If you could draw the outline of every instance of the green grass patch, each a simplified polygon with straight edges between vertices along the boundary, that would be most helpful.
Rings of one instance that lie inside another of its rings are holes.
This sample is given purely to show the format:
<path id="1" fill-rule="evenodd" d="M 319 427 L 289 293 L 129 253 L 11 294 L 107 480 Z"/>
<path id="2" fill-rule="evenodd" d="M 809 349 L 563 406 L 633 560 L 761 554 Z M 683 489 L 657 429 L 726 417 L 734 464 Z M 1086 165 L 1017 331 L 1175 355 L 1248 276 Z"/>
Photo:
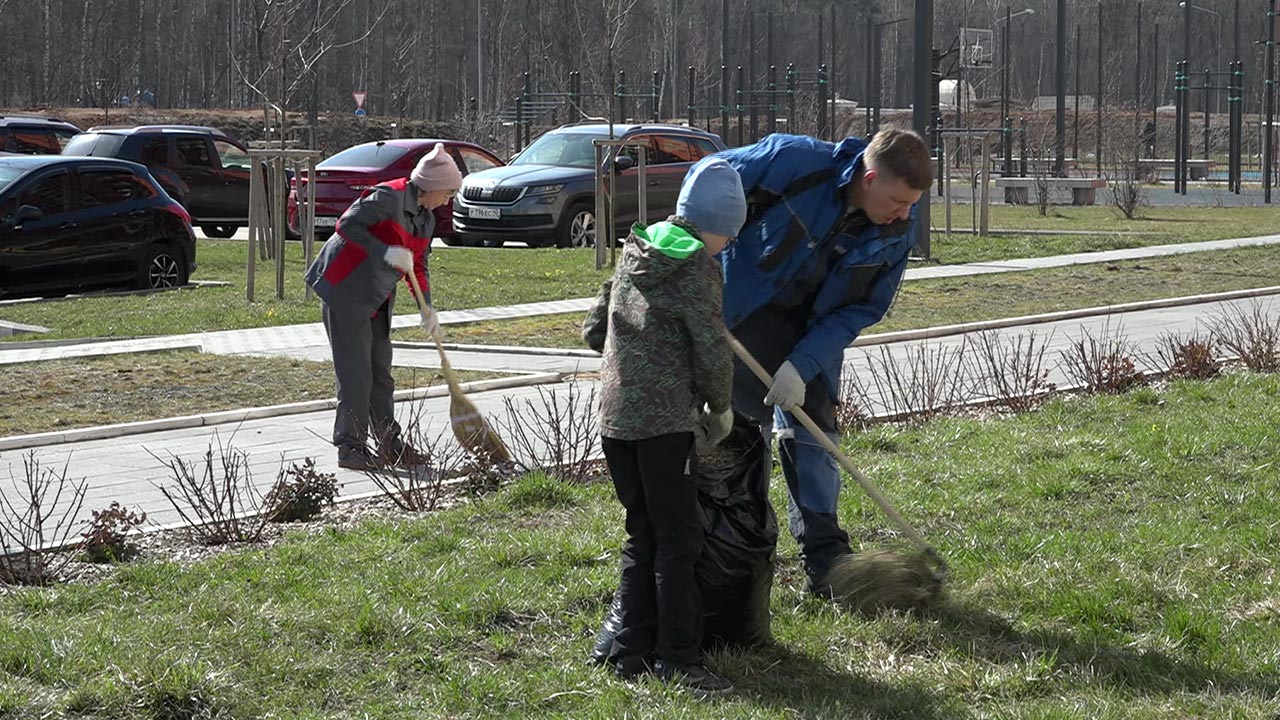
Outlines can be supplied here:
<path id="1" fill-rule="evenodd" d="M 129 297 L 94 297 L 0 308 L 0 319 L 52 328 L 49 338 L 115 337 L 157 335 L 318 322 L 319 301 L 304 301 L 302 248 L 298 242 L 287 245 L 285 301 L 274 299 L 274 267 L 259 262 L 255 286 L 256 302 L 245 301 L 246 245 L 243 241 L 202 240 L 198 247 L 198 269 L 193 279 L 227 281 L 230 286 Z M 1055 207 L 1047 217 L 1040 218 L 1032 207 L 992 206 L 992 227 L 1062 231 L 1062 235 L 977 237 L 955 234 L 947 241 L 936 231 L 933 237 L 934 260 L 948 264 L 1062 254 L 1267 234 L 1275 232 L 1274 212 L 1265 208 L 1152 208 L 1140 219 L 1129 221 L 1107 207 Z M 606 274 L 595 272 L 592 251 L 511 248 L 500 252 L 479 249 L 445 248 L 434 251 L 431 260 L 433 299 L 439 309 L 450 310 L 591 296 Z M 1154 235 L 1071 235 L 1080 230 L 1148 232 Z M 400 293 L 399 311 L 413 311 L 407 294 Z"/>
<path id="2" fill-rule="evenodd" d="M 942 419 L 912 428 L 882 427 L 846 437 L 845 446 L 951 563 L 950 602 L 936 617 L 857 618 L 803 594 L 792 540 L 783 533 L 772 603 L 774 646 L 715 654 L 712 662 L 738 686 L 735 694 L 705 702 L 652 682 L 626 684 L 584 662 L 616 581 L 622 514 L 608 483 L 556 486 L 532 477 L 483 500 L 416 519 L 371 521 L 352 528 L 293 533 L 280 543 L 186 566 L 157 560 L 128 565 L 97 585 L 16 590 L 0 598 L 0 710 L 9 716 L 419 718 L 433 717 L 932 718 L 1270 718 L 1280 709 L 1280 622 L 1258 608 L 1274 607 L 1280 451 L 1274 440 L 1280 417 L 1280 376 L 1243 375 L 1152 389 L 1159 402 L 1138 395 L 1058 399 L 1036 413 L 1002 420 Z M 842 494 L 841 513 L 851 534 L 868 537 L 887 522 L 852 486 Z M 783 508 L 782 481 L 775 477 L 773 501 Z"/>
<path id="3" fill-rule="evenodd" d="M 1120 303 L 1271 286 L 1278 282 L 1274 269 L 1280 261 L 1280 247 L 1260 247 L 1188 255 L 959 278 L 914 281 L 904 284 L 889 316 L 871 330 L 876 333 L 971 322 Z M 564 314 L 447 326 L 445 334 L 450 342 L 573 348 L 581 348 L 582 313 Z M 397 338 L 425 340 L 420 328 L 397 331 Z"/>
<path id="4" fill-rule="evenodd" d="M 233 409 L 308 401 L 335 397 L 332 363 L 273 357 L 224 356 L 182 351 L 173 352 L 106 356 L 0 366 L 0 387 L 4 387 L 5 402 L 0 404 L 0 436 L 24 434 L 205 413 Z M 442 384 L 443 378 L 435 369 L 393 368 L 397 388 L 404 389 Z M 498 373 L 458 372 L 464 382 L 499 376 Z"/>

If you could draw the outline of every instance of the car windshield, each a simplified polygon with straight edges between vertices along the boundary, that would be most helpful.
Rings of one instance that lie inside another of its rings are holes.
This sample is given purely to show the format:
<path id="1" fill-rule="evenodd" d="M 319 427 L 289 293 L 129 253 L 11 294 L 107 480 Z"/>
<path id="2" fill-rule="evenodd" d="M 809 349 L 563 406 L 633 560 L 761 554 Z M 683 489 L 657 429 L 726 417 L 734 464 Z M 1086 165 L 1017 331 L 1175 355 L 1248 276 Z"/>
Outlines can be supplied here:
<path id="1" fill-rule="evenodd" d="M 542 135 L 510 163 L 514 165 L 537 164 L 590 168 L 594 166 L 595 150 L 592 143 L 596 139 L 603 139 L 606 135 L 578 132 L 553 132 Z"/>
<path id="2" fill-rule="evenodd" d="M 372 143 L 352 147 L 342 151 L 318 164 L 317 168 L 334 167 L 360 167 L 381 168 L 389 166 L 407 153 L 409 148 L 381 143 Z"/>
<path id="3" fill-rule="evenodd" d="M 7 188 L 13 181 L 23 174 L 24 170 L 19 168 L 4 166 L 0 166 L 0 192 Z"/>

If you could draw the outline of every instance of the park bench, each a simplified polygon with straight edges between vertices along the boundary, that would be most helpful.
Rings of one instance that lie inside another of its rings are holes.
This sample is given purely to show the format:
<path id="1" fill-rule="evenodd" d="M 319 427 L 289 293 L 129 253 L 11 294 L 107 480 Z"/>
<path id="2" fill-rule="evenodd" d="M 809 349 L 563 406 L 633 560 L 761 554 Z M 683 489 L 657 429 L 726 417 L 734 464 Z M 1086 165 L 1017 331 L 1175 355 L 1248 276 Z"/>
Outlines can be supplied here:
<path id="1" fill-rule="evenodd" d="M 1187 159 L 1189 180 L 1194 181 L 1206 180 L 1215 166 L 1215 162 L 1211 160 L 1199 159 Z M 1166 169 L 1172 171 L 1175 166 L 1175 159 L 1140 159 L 1138 162 L 1141 169 L 1147 171 L 1148 175 L 1153 175 L 1159 171 Z"/>
<path id="2" fill-rule="evenodd" d="M 1037 182 L 1043 182 L 1051 193 L 1056 190 L 1071 190 L 1073 205 L 1096 205 L 1096 190 L 1105 186 L 1105 182 L 1102 178 L 1056 177 L 1001 177 L 996 180 L 996 187 L 1004 189 L 1005 203 L 1010 204 L 1028 204 Z"/>

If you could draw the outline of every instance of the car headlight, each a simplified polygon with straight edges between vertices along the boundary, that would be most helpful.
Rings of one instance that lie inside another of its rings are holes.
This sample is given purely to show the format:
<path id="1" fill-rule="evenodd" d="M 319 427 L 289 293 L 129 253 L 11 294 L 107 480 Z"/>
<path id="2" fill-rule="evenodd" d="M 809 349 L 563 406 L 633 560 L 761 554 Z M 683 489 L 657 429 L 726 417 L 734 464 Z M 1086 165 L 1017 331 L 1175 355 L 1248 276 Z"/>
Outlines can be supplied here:
<path id="1" fill-rule="evenodd" d="M 553 185 L 547 185 L 531 187 L 526 194 L 529 195 L 541 195 L 558 193 L 564 189 L 564 184 L 555 184 Z"/>

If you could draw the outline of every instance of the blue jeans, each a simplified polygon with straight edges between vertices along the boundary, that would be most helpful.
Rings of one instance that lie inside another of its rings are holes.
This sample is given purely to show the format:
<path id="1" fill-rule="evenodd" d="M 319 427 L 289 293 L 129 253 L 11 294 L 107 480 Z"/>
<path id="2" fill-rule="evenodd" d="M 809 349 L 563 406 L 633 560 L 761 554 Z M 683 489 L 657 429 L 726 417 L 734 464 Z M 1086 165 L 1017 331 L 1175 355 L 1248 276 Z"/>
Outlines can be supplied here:
<path id="1" fill-rule="evenodd" d="M 840 468 L 836 461 L 792 415 L 764 405 L 763 398 L 767 389 L 740 362 L 735 365 L 733 406 L 758 422 L 768 448 L 776 429 L 779 449 L 779 459 L 788 490 L 788 526 L 800 549 L 801 559 L 812 590 L 822 590 L 829 571 L 836 558 L 852 553 L 847 533 L 841 529 L 838 519 L 838 500 L 843 481 Z M 838 442 L 835 419 L 835 402 L 820 379 L 816 378 L 807 385 L 803 409 L 827 435 Z"/>

